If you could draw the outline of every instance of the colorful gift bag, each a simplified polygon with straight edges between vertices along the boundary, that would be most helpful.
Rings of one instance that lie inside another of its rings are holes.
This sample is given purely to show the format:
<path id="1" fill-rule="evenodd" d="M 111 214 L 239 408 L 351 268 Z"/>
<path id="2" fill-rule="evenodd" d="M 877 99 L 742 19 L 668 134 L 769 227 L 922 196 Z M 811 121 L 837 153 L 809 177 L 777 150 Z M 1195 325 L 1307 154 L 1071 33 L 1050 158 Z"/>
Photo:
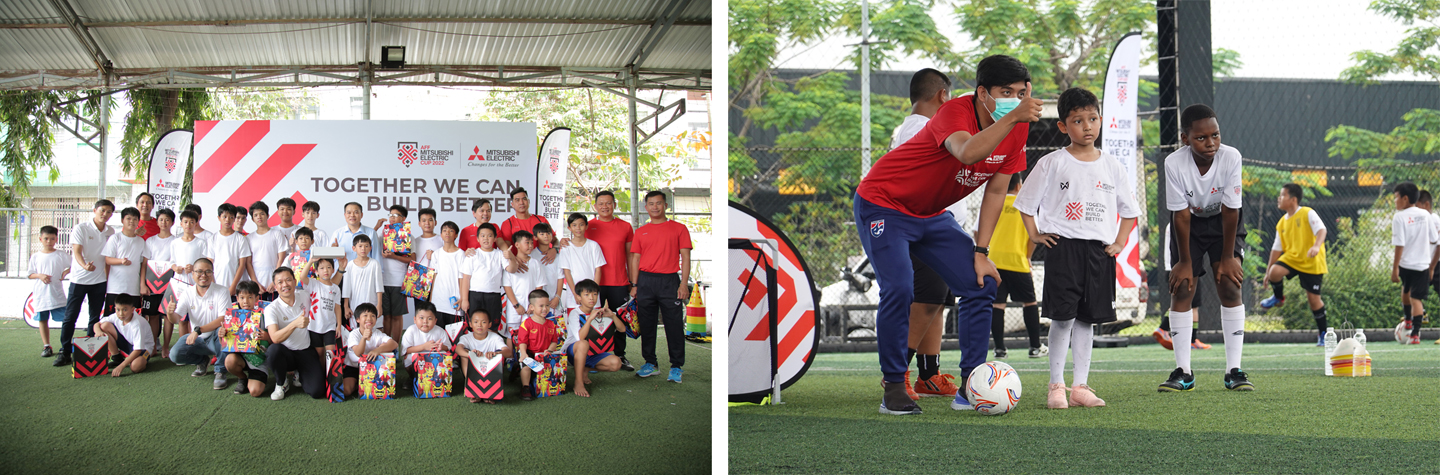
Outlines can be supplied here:
<path id="1" fill-rule="evenodd" d="M 390 224 L 381 229 L 382 250 L 398 255 L 408 255 L 413 252 L 412 243 L 414 234 L 409 223 L 398 223 Z"/>
<path id="2" fill-rule="evenodd" d="M 298 251 L 291 253 L 283 264 L 291 269 L 294 277 L 297 284 L 296 289 L 304 289 L 302 277 L 314 277 L 313 266 L 310 258 L 311 252 L 307 250 L 305 251 Z"/>
<path id="3" fill-rule="evenodd" d="M 534 385 L 532 384 L 536 397 L 551 397 L 564 394 L 566 383 L 567 359 L 563 353 L 554 353 L 544 354 L 543 358 L 535 358 L 546 367 L 535 377 Z"/>
<path id="4" fill-rule="evenodd" d="M 103 375 L 106 371 L 109 357 L 108 344 L 109 337 L 103 334 L 95 337 L 77 337 L 72 340 L 73 349 L 72 356 L 72 376 L 77 379 Z"/>
<path id="5" fill-rule="evenodd" d="M 592 330 L 587 334 L 586 339 L 590 349 L 590 354 L 594 354 L 614 352 L 615 320 L 608 317 L 600 317 L 592 320 L 591 325 Z"/>
<path id="6" fill-rule="evenodd" d="M 499 400 L 504 399 L 504 393 L 502 381 L 504 376 L 503 365 L 504 356 L 498 355 L 487 360 L 478 352 L 471 352 L 470 363 L 470 370 L 466 375 L 465 397 Z"/>
<path id="7" fill-rule="evenodd" d="M 407 296 L 423 300 L 429 300 L 436 276 L 436 271 L 411 261 L 401 286 L 402 293 Z"/>
<path id="8" fill-rule="evenodd" d="M 623 322 L 626 335 L 632 339 L 639 339 L 638 315 L 635 300 L 632 298 L 616 310 L 617 317 Z"/>
<path id="9" fill-rule="evenodd" d="M 225 333 L 222 337 L 222 351 L 232 353 L 255 353 L 257 349 L 257 336 L 262 329 L 262 315 L 260 311 L 245 310 L 233 305 L 226 313 L 222 327 Z"/>
<path id="10" fill-rule="evenodd" d="M 449 397 L 452 387 L 453 355 L 447 352 L 426 352 L 417 354 L 416 363 L 416 383 L 414 387 L 414 393 L 416 398 L 440 398 Z"/>
<path id="11" fill-rule="evenodd" d="M 359 391 L 360 399 L 393 399 L 395 395 L 395 380 L 396 364 L 393 354 L 385 354 L 376 357 L 374 361 L 367 361 L 363 359 L 360 361 L 359 382 Z"/>
<path id="12" fill-rule="evenodd" d="M 327 374 L 326 379 L 328 400 L 333 403 L 343 402 L 345 398 L 345 394 L 343 386 L 343 375 L 345 354 L 345 350 L 343 346 L 337 345 L 336 348 L 327 354 Z"/>

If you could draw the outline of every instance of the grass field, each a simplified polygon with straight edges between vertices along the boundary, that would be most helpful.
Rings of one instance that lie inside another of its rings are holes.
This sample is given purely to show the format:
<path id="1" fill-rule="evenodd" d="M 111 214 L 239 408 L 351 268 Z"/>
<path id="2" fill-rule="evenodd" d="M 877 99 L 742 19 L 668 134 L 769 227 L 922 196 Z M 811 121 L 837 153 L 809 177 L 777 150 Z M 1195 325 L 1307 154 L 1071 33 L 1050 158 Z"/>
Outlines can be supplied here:
<path id="1" fill-rule="evenodd" d="M 548 473 L 559 472 L 708 473 L 711 459 L 711 351 L 708 345 L 687 344 L 684 384 L 667 383 L 663 374 L 642 380 L 627 372 L 593 374 L 588 400 L 570 394 L 523 403 L 515 397 L 519 386 L 507 386 L 507 401 L 497 405 L 470 404 L 463 396 L 425 401 L 407 396 L 391 401 L 350 401 L 334 404 L 295 392 L 280 402 L 211 390 L 212 377 L 190 377 L 193 367 L 178 367 L 157 357 L 145 373 L 117 378 L 106 376 L 74 380 L 68 369 L 51 367 L 51 359 L 40 358 L 37 332 L 18 320 L 0 320 L 0 459 L 3 473 L 406 473 Z M 662 368 L 668 370 L 663 333 L 657 346 Z M 626 354 L 639 361 L 639 342 L 633 340 Z M 58 344 L 58 328 L 51 339 Z"/>
<path id="2" fill-rule="evenodd" d="M 1418 347 L 1372 342 L 1373 378 L 1326 378 L 1321 373 L 1322 350 L 1310 344 L 1250 344 L 1245 347 L 1244 366 L 1258 390 L 1251 392 L 1229 392 L 1222 387 L 1223 345 L 1192 353 L 1198 388 L 1188 393 L 1157 393 L 1156 388 L 1174 367 L 1173 354 L 1157 345 L 1094 350 L 1090 382 L 1109 407 L 1050 410 L 1045 407 L 1048 360 L 1025 358 L 1023 349 L 1007 360 L 1021 375 L 1025 391 L 1015 412 L 994 417 L 950 410 L 948 398 L 923 398 L 924 415 L 898 417 L 878 415 L 880 372 L 874 353 L 820 354 L 805 376 L 783 394 L 784 405 L 734 407 L 729 412 L 729 468 L 736 473 L 1316 473 L 1440 473 L 1440 347 L 1428 341 Z M 951 369 L 961 355 L 956 351 L 942 354 L 942 364 Z"/>

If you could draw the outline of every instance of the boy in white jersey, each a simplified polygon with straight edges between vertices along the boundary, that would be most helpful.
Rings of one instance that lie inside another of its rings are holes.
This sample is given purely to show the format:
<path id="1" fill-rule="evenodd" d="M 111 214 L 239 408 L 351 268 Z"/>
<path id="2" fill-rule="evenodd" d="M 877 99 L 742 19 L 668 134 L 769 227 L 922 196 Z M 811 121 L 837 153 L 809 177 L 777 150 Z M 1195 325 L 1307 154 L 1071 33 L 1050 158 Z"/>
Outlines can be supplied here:
<path id="1" fill-rule="evenodd" d="M 476 233 L 479 247 L 472 249 L 473 255 L 467 256 L 462 277 L 462 297 L 461 310 L 466 312 L 476 309 L 484 309 L 490 317 L 491 330 L 499 332 L 504 326 L 507 312 L 502 303 L 505 270 L 510 261 L 505 250 L 496 247 L 496 227 L 490 223 L 482 223 Z"/>
<path id="2" fill-rule="evenodd" d="M 417 264 L 434 269 L 434 254 L 438 252 L 445 246 L 445 242 L 441 235 L 435 232 L 437 224 L 436 211 L 431 208 L 423 208 L 418 212 L 417 219 L 422 235 L 413 238 L 413 258 Z M 430 304 L 435 307 L 438 325 L 442 327 L 459 321 L 456 316 L 457 311 L 448 300 L 436 300 L 432 286 L 431 301 L 414 297 L 414 308 L 418 309 L 421 303 Z M 437 285 L 439 277 L 437 274 Z M 458 305 L 458 297 L 456 303 Z"/>
<path id="3" fill-rule="evenodd" d="M 461 359 L 462 374 L 467 375 L 472 371 L 471 358 L 471 352 L 479 352 L 483 357 L 488 359 L 496 356 L 513 357 L 513 351 L 497 333 L 490 331 L 491 324 L 489 315 L 484 309 L 478 308 L 470 311 L 470 327 L 472 331 L 464 334 L 456 341 L 455 350 Z M 495 404 L 495 400 L 470 397 L 472 403 L 484 402 L 488 404 Z"/>
<path id="4" fill-rule="evenodd" d="M 312 233 L 314 245 L 323 247 L 338 246 L 327 232 L 320 229 L 315 223 L 318 218 L 320 210 L 320 205 L 314 201 L 307 201 L 302 207 L 302 215 L 304 222 L 303 227 L 310 229 Z"/>
<path id="5" fill-rule="evenodd" d="M 107 288 L 107 267 L 101 254 L 108 239 L 114 234 L 114 230 L 106 224 L 113 214 L 114 206 L 110 200 L 97 200 L 93 208 L 93 216 L 90 221 L 76 224 L 70 235 L 72 266 L 71 283 L 67 294 L 65 317 L 61 330 L 61 352 L 51 364 L 57 368 L 71 365 L 72 339 L 77 326 L 82 303 L 88 302 L 89 324 L 82 326 L 88 336 L 93 337 L 93 323 L 97 322 L 102 314 Z"/>
<path id="6" fill-rule="evenodd" d="M 237 285 L 248 276 L 254 281 L 251 264 L 252 254 L 248 239 L 234 230 L 234 222 L 238 219 L 243 221 L 244 217 L 237 217 L 237 214 L 245 213 L 244 209 L 224 202 L 219 207 L 218 212 L 220 227 L 209 243 L 211 255 L 207 256 L 214 259 L 216 283 L 227 288 L 232 296 L 237 296 Z"/>
<path id="7" fill-rule="evenodd" d="M 464 286 L 463 280 L 466 260 L 465 251 L 456 244 L 460 230 L 456 223 L 447 220 L 441 227 L 440 237 L 444 243 L 440 248 L 427 251 L 426 265 L 437 274 L 432 288 L 431 300 L 437 308 L 437 316 L 442 327 L 462 320 L 464 313 L 460 308 L 467 290 Z"/>
<path id="8" fill-rule="evenodd" d="M 276 269 L 282 266 L 289 252 L 289 237 L 284 232 L 275 230 L 269 226 L 269 207 L 264 201 L 255 201 L 248 210 L 249 218 L 255 223 L 255 231 L 246 235 L 250 245 L 252 256 L 253 277 L 262 289 L 261 300 L 272 301 L 277 297 L 278 289 L 272 277 Z"/>
<path id="9" fill-rule="evenodd" d="M 353 250 L 356 254 L 355 259 L 348 262 L 340 273 L 343 275 L 341 285 L 345 314 L 347 318 L 362 304 L 367 303 L 378 305 L 381 301 L 381 296 L 384 291 L 382 284 L 382 276 L 379 262 L 370 257 L 372 244 L 368 234 L 354 234 L 353 241 Z"/>
<path id="10" fill-rule="evenodd" d="M 377 242 L 373 244 L 380 249 L 380 264 L 382 271 L 382 295 L 379 305 L 383 321 L 382 326 L 387 333 L 396 333 L 402 330 L 404 317 L 409 311 L 409 305 L 401 289 L 402 284 L 410 262 L 416 260 L 418 255 L 414 253 L 406 254 L 396 254 L 385 250 L 382 242 Z M 408 216 L 408 210 L 402 205 L 392 205 L 389 209 L 388 218 L 378 221 L 375 230 L 376 236 L 383 240 L 384 233 L 382 229 L 387 225 L 404 223 Z"/>
<path id="11" fill-rule="evenodd" d="M 209 241 L 198 234 L 200 215 L 192 210 L 185 210 L 180 216 L 181 233 L 176 236 L 170 243 L 169 255 L 172 260 L 172 269 L 175 273 L 173 280 L 187 285 L 195 285 L 193 273 L 193 264 L 201 258 L 206 258 L 212 255 Z"/>
<path id="12" fill-rule="evenodd" d="M 400 347 L 405 368 L 409 376 L 406 381 L 412 388 L 420 372 L 417 367 L 418 353 L 437 352 L 450 352 L 451 341 L 444 329 L 436 325 L 437 321 L 433 307 L 425 303 L 421 307 L 417 308 L 413 324 L 405 330 L 402 335 Z"/>
<path id="13" fill-rule="evenodd" d="M 563 346 L 565 353 L 571 360 L 570 365 L 574 372 L 571 379 L 576 396 L 590 397 L 585 385 L 592 384 L 588 376 L 589 370 L 612 372 L 620 370 L 620 358 L 609 351 L 600 351 L 590 348 L 587 336 L 593 331 L 597 331 L 592 325 L 597 318 L 608 318 L 615 322 L 616 314 L 604 307 L 597 307 L 600 288 L 594 280 L 586 279 L 576 284 L 577 294 L 577 306 L 568 313 L 566 320 L 566 334 Z M 618 327 L 612 325 L 613 338 L 623 338 Z"/>
<path id="14" fill-rule="evenodd" d="M 1115 256 L 1122 250 L 1140 213 L 1124 168 L 1118 159 L 1096 148 L 1095 141 L 1102 127 L 1098 99 L 1090 92 L 1078 87 L 1063 92 L 1058 100 L 1059 130 L 1069 136 L 1071 145 L 1040 158 L 1029 176 L 1029 185 L 1022 188 L 1012 204 L 1019 211 L 1031 241 L 1047 247 L 1043 316 L 1051 319 L 1049 338 L 1050 381 L 1047 404 L 1050 409 L 1063 409 L 1070 406 L 1097 407 L 1106 405 L 1087 384 L 1094 325 L 1115 321 Z M 1074 383 L 1068 404 L 1063 374 L 1067 347 L 1073 351 Z"/>
<path id="15" fill-rule="evenodd" d="M 40 334 L 43 344 L 41 357 L 55 356 L 50 344 L 48 321 L 63 322 L 66 302 L 62 282 L 69 273 L 71 265 L 70 255 L 56 251 L 55 245 L 58 240 L 58 228 L 46 225 L 41 228 L 40 236 L 42 250 L 33 254 L 28 263 L 28 278 L 36 280 L 33 288 L 35 316 L 38 321 Z"/>
<path id="16" fill-rule="evenodd" d="M 343 387 L 347 397 L 352 397 L 357 393 L 360 360 L 372 361 L 379 356 L 393 353 L 398 347 L 398 343 L 375 326 L 378 318 L 378 309 L 373 303 L 362 303 L 354 309 L 357 325 L 355 330 L 348 332 L 345 341 L 348 351 L 345 352 L 345 368 L 342 369 Z"/>
<path id="17" fill-rule="evenodd" d="M 505 269 L 504 286 L 505 295 L 511 304 L 507 311 L 507 329 L 518 328 L 527 312 L 528 299 L 519 299 L 520 296 L 529 296 L 533 290 L 543 290 L 548 278 L 543 266 L 531 255 L 534 248 L 534 237 L 529 231 L 519 230 L 512 236 L 513 244 L 516 249 L 515 259 L 509 261 Z M 550 302 L 548 293 L 546 293 L 544 306 L 549 307 Z"/>
<path id="18" fill-rule="evenodd" d="M 1173 298 L 1169 318 L 1172 341 L 1187 342 L 1192 340 L 1193 321 L 1190 312 L 1197 279 L 1206 273 L 1197 259 L 1207 255 L 1215 272 L 1217 294 L 1221 303 L 1221 319 L 1226 357 L 1224 384 L 1227 389 L 1247 391 L 1255 389 L 1245 372 L 1240 369 L 1244 332 L 1245 308 L 1241 301 L 1240 243 L 1244 240 L 1245 230 L 1240 226 L 1242 199 L 1241 153 L 1234 148 L 1221 144 L 1218 121 L 1213 110 L 1202 104 L 1188 106 L 1181 114 L 1181 139 L 1183 146 L 1165 159 L 1166 187 L 1166 207 L 1172 214 L 1170 247 L 1172 260 L 1169 281 Z M 1162 392 L 1187 391 L 1194 389 L 1195 382 L 1190 365 L 1191 345 L 1175 344 L 1174 349 L 1177 367 L 1157 390 Z"/>
<path id="19" fill-rule="evenodd" d="M 149 256 L 149 251 L 141 235 L 139 210 L 131 207 L 121 211 L 122 221 L 122 230 L 107 240 L 101 253 L 108 268 L 108 284 L 106 292 L 107 308 L 113 307 L 113 303 L 119 294 L 137 297 L 149 294 L 141 283 L 143 275 L 142 271 Z"/>
<path id="20" fill-rule="evenodd" d="M 158 233 L 145 240 L 149 259 L 158 262 L 173 262 L 169 244 L 177 238 L 170 231 L 175 220 L 175 213 L 167 208 L 155 212 Z M 162 303 L 164 294 L 152 294 L 144 298 L 141 314 L 147 318 L 157 339 L 160 340 L 162 322 L 164 327 L 163 338 L 158 355 L 162 357 L 168 357 L 173 333 L 173 324 L 164 318 L 165 312 Z"/>
<path id="21" fill-rule="evenodd" d="M 316 349 L 321 359 L 335 349 L 340 332 L 338 316 L 343 314 L 340 287 L 331 282 L 334 275 L 334 261 L 330 259 L 319 259 L 313 263 L 316 276 L 312 279 L 306 272 L 301 278 L 304 284 L 303 288 L 309 295 L 310 312 L 312 320 L 307 328 L 311 339 L 311 346 Z M 297 231 L 297 235 L 310 230 Z"/>
<path id="22" fill-rule="evenodd" d="M 597 242 L 584 238 L 588 228 L 588 219 L 580 213 L 571 213 L 567 219 L 567 225 L 572 237 L 568 244 L 562 243 L 558 261 L 563 274 L 558 276 L 560 285 L 566 287 L 565 302 L 565 310 L 577 307 L 575 284 L 580 281 L 597 279 L 601 268 L 607 264 L 603 251 Z"/>
<path id="23" fill-rule="evenodd" d="M 111 356 L 108 367 L 112 369 L 111 377 L 120 377 L 124 368 L 129 367 L 133 373 L 143 372 L 147 366 L 147 360 L 154 342 L 146 322 L 138 316 L 139 297 L 126 294 L 117 294 L 115 301 L 115 313 L 101 319 L 94 326 L 95 333 L 103 333 L 109 337 L 108 344 Z M 138 224 L 138 209 L 135 217 Z"/>
<path id="24" fill-rule="evenodd" d="M 1413 183 L 1406 182 L 1396 185 L 1393 192 L 1397 211 L 1392 220 L 1392 243 L 1395 247 L 1391 281 L 1402 284 L 1401 304 L 1408 314 L 1411 331 L 1407 344 L 1418 344 L 1418 336 L 1424 315 L 1423 299 L 1428 295 L 1428 286 L 1434 271 L 1436 260 L 1440 253 L 1435 253 L 1435 245 L 1440 238 L 1430 220 L 1429 213 L 1413 204 L 1418 201 L 1420 191 Z"/>
<path id="25" fill-rule="evenodd" d="M 278 219 L 278 223 L 272 229 L 282 232 L 286 237 L 288 246 L 293 247 L 293 240 L 294 232 L 299 226 L 294 223 L 294 217 L 296 209 L 296 204 L 294 200 L 288 197 L 277 200 L 276 209 L 276 215 Z"/>
<path id="26" fill-rule="evenodd" d="M 564 309 L 562 294 L 565 290 L 558 280 L 563 276 L 562 264 L 558 260 L 558 248 L 555 234 L 549 223 L 537 223 L 532 230 L 535 241 L 535 249 L 531 251 L 531 258 L 542 268 L 547 282 L 542 288 L 551 298 L 550 305 L 552 309 Z M 543 259 L 551 250 L 555 250 L 557 258 L 546 264 Z"/>

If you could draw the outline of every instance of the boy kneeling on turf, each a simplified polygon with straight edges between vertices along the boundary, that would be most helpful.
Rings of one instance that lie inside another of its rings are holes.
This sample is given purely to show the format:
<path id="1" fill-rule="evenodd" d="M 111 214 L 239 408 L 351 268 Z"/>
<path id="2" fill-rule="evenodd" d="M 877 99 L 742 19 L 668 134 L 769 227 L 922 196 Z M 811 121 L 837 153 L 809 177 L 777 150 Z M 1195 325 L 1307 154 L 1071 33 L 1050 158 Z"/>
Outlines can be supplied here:
<path id="1" fill-rule="evenodd" d="M 598 371 L 613 372 L 620 368 L 620 358 L 609 352 L 599 352 L 591 351 L 586 336 L 595 330 L 591 325 L 595 318 L 608 317 L 615 320 L 616 315 L 605 307 L 595 308 L 599 298 L 600 287 L 594 280 L 586 279 L 574 285 L 577 307 L 571 310 L 566 320 L 567 334 L 564 346 L 566 355 L 571 358 L 571 367 L 574 371 L 573 380 L 575 394 L 584 397 L 590 397 L 584 385 L 591 383 L 588 377 L 588 369 L 592 368 Z"/>
<path id="2" fill-rule="evenodd" d="M 375 327 L 378 317 L 378 309 L 373 303 L 362 303 L 355 308 L 357 327 L 345 337 L 345 344 L 349 346 L 345 356 L 345 366 L 342 370 L 343 386 L 347 399 L 355 395 L 358 388 L 359 362 L 362 357 L 367 361 L 373 361 L 376 357 L 392 352 L 398 347 L 398 343 L 382 331 Z"/>
<path id="3" fill-rule="evenodd" d="M 147 367 L 148 349 L 153 347 L 153 336 L 148 322 L 136 313 L 140 303 L 140 296 L 118 294 L 115 298 L 115 313 L 103 318 L 93 326 L 95 333 L 108 335 L 109 339 L 107 343 L 111 356 L 108 366 L 113 369 L 111 377 L 120 377 L 124 368 L 128 366 L 135 373 L 143 372 Z"/>
<path id="4" fill-rule="evenodd" d="M 266 352 L 271 344 L 270 336 L 266 329 L 262 329 L 256 333 L 257 348 L 255 353 L 223 353 L 221 358 L 228 373 L 240 377 L 233 394 L 248 394 L 254 397 L 262 397 L 267 386 L 267 377 Z M 236 284 L 236 305 L 241 309 L 247 309 L 253 312 L 261 312 L 258 306 L 260 290 L 259 285 L 252 281 L 243 281 Z M 216 332 L 222 340 L 228 336 L 229 329 L 222 325 Z M 284 384 L 283 380 L 278 384 Z"/>
<path id="5" fill-rule="evenodd" d="M 451 345 L 449 337 L 443 328 L 438 327 L 434 307 L 422 301 L 422 305 L 416 309 L 413 324 L 403 332 L 401 343 L 401 351 L 409 377 L 409 382 L 415 385 L 417 376 L 420 372 L 415 367 L 419 360 L 419 356 L 415 353 L 434 352 L 449 352 Z"/>
<path id="6" fill-rule="evenodd" d="M 470 371 L 477 370 L 471 367 L 472 352 L 477 352 L 488 360 L 500 354 L 509 359 L 513 355 L 512 350 L 498 334 L 490 331 L 491 318 L 488 312 L 482 308 L 471 309 L 469 325 L 472 331 L 464 334 L 456 341 L 455 348 L 461 360 L 463 374 L 468 377 Z M 493 399 L 472 398 L 468 399 L 473 403 L 484 402 L 488 404 L 495 404 Z"/>
<path id="7" fill-rule="evenodd" d="M 536 354 L 556 351 L 561 348 L 557 338 L 559 331 L 555 323 L 545 318 L 549 311 L 549 295 L 543 289 L 535 289 L 528 293 L 528 317 L 521 322 L 515 342 L 519 349 L 516 359 L 536 358 Z M 527 365 L 521 363 L 522 400 L 529 401 L 533 398 L 530 387 L 534 373 Z"/>
<path id="8" fill-rule="evenodd" d="M 1115 256 L 1124 248 L 1139 211 L 1124 169 L 1119 160 L 1093 146 L 1101 128 L 1099 103 L 1095 95 L 1083 89 L 1073 88 L 1061 94 L 1058 104 L 1060 118 L 1059 129 L 1070 137 L 1071 145 L 1040 158 L 1012 205 L 1020 212 L 1032 242 L 1048 246 L 1043 293 L 1043 316 L 1051 319 L 1049 338 L 1050 383 L 1047 405 L 1053 409 L 1063 409 L 1071 405 L 1094 407 L 1106 405 L 1087 384 L 1094 325 L 1115 321 Z M 1067 405 L 1063 373 L 1067 347 L 1071 348 L 1074 358 L 1074 387 Z"/>

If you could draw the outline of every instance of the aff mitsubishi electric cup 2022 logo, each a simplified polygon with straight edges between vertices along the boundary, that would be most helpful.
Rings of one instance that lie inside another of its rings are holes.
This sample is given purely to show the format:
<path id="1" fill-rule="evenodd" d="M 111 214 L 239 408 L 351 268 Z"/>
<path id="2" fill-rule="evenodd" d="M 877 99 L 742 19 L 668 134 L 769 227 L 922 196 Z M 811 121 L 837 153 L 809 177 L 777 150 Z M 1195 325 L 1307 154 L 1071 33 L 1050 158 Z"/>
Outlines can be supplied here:
<path id="1" fill-rule="evenodd" d="M 397 142 L 397 159 L 408 168 L 412 165 L 438 165 L 442 166 L 448 163 L 449 158 L 454 154 L 454 150 L 434 148 L 430 145 L 416 142 Z"/>
<path id="2" fill-rule="evenodd" d="M 478 146 L 473 146 L 465 162 L 467 167 L 501 167 L 506 168 L 519 167 L 518 159 L 520 154 L 520 150 L 506 149 L 483 149 Z M 552 170 L 558 169 L 558 161 L 551 161 Z"/>

